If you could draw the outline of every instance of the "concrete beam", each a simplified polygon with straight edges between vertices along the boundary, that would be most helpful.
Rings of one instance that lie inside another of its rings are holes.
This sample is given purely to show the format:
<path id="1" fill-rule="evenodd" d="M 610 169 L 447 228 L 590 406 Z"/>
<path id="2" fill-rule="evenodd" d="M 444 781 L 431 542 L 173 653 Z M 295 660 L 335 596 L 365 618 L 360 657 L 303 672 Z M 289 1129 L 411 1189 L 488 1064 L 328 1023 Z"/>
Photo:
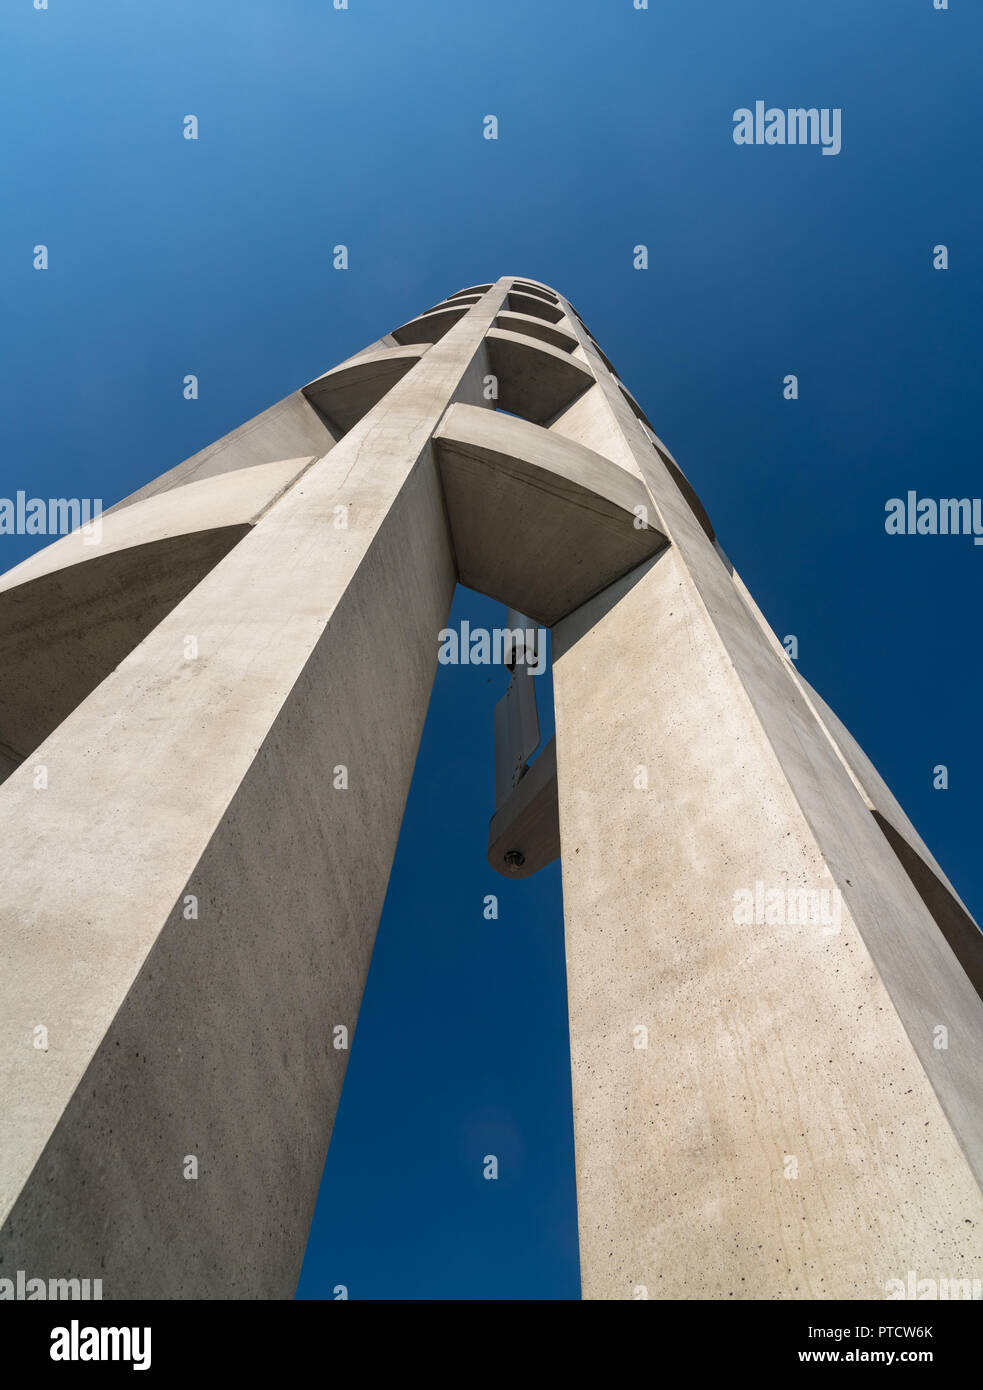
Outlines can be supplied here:
<path id="1" fill-rule="evenodd" d="M 509 878 L 527 878 L 559 857 L 560 851 L 555 740 L 550 739 L 506 801 L 492 817 L 489 827 L 488 862 L 495 871 Z"/>

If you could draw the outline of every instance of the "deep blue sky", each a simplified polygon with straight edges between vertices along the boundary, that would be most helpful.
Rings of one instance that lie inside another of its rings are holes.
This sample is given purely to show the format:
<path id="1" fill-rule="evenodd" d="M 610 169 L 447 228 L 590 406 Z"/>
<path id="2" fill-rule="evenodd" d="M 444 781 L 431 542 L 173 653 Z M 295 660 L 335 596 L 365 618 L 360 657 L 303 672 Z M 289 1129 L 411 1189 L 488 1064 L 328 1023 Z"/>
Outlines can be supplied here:
<path id="1" fill-rule="evenodd" d="M 801 668 L 867 748 L 972 910 L 983 910 L 979 838 L 979 609 L 983 551 L 965 538 L 887 537 L 884 500 L 913 488 L 926 497 L 981 495 L 978 434 L 983 10 L 968 0 L 936 13 L 931 0 L 655 1 L 642 13 L 628 0 L 354 0 L 340 13 L 326 0 L 48 0 L 7 0 L 0 15 L 4 165 L 0 265 L 4 333 L 2 494 L 101 496 L 108 505 L 454 289 L 510 272 L 545 280 L 568 294 L 700 492 L 725 547 L 778 634 L 798 636 Z M 483 857 L 492 793 L 491 708 L 505 683 L 501 672 L 444 668 L 435 691 L 300 1290 L 316 1297 L 344 1282 L 354 1297 L 577 1297 L 559 869 L 520 886 L 492 878 Z M 734 146 L 732 112 L 761 98 L 774 105 L 842 107 L 843 152 Z M 459 590 L 455 617 L 495 623 L 495 606 Z M 37 548 L 37 538 L 0 537 L 0 570 Z M 503 1178 L 481 1180 L 483 1153 L 499 1153 Z M 482 895 L 500 891 L 499 922 L 482 920 Z M 330 248 L 348 244 L 352 269 L 332 271 Z M 950 790 L 932 790 L 934 764 L 949 765 Z M 797 373 L 802 398 L 783 401 L 782 378 Z M 934 272 L 931 251 L 948 244 L 952 268 Z M 632 270 L 634 244 L 649 246 L 650 270 Z M 52 268 L 33 271 L 32 249 L 48 244 Z M 500 140 L 481 139 L 485 114 L 499 116 Z M 187 372 L 200 378 L 198 402 L 181 397 Z M 181 138 L 187 113 L 201 122 L 196 144 Z"/>

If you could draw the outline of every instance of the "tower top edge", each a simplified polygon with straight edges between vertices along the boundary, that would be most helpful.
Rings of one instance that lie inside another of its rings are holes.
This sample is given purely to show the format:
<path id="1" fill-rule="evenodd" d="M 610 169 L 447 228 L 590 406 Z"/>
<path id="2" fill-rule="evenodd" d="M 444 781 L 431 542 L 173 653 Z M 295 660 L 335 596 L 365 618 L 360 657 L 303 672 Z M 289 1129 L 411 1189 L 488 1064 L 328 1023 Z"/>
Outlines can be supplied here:
<path id="1" fill-rule="evenodd" d="M 509 274 L 499 278 L 512 281 L 520 281 L 547 289 L 556 294 L 560 294 L 560 291 L 553 286 L 545 282 L 540 281 L 530 276 L 517 274 Z"/>

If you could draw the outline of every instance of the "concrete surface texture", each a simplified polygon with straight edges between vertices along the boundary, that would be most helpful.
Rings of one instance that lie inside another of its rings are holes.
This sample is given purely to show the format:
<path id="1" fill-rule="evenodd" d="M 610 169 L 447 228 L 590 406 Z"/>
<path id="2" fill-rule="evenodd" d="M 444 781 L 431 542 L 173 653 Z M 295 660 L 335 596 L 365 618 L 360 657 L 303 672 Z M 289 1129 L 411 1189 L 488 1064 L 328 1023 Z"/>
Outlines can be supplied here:
<path id="1" fill-rule="evenodd" d="M 491 823 L 489 857 L 518 835 L 530 849 L 527 874 L 561 852 L 583 1290 L 586 1297 L 875 1298 L 906 1271 L 970 1278 L 983 1257 L 982 937 L 907 818 L 849 734 L 797 673 L 723 552 L 699 497 L 567 300 L 545 284 L 508 277 L 457 291 L 111 509 L 96 546 L 60 540 L 0 582 L 0 826 L 7 862 L 0 916 L 0 1271 L 101 1276 L 106 1297 L 291 1297 L 295 1288 L 454 585 L 459 578 L 554 628 L 556 734 Z"/>

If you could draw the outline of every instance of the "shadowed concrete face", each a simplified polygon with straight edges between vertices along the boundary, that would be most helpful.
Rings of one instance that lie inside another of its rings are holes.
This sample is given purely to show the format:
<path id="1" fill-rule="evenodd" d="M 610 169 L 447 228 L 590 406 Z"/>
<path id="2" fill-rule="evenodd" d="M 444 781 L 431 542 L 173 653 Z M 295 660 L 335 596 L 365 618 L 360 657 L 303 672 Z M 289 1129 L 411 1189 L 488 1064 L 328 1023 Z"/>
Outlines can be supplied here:
<path id="1" fill-rule="evenodd" d="M 392 336 L 401 344 L 436 343 L 467 311 L 468 304 L 462 303 L 452 305 L 446 305 L 423 315 L 394 330 Z"/>
<path id="2" fill-rule="evenodd" d="M 538 424 L 546 424 L 592 385 L 591 375 L 584 366 L 567 353 L 528 336 L 501 329 L 493 329 L 485 336 L 491 369 L 498 382 L 498 406 L 508 412 Z"/>
<path id="3" fill-rule="evenodd" d="M 563 310 L 554 304 L 538 295 L 530 292 L 512 292 L 508 298 L 508 309 L 514 312 L 537 317 L 550 323 L 558 323 L 563 317 Z"/>
<path id="4" fill-rule="evenodd" d="M 466 293 L 459 295 L 451 296 L 428 309 L 422 317 L 433 312 L 456 306 L 462 306 L 469 307 L 481 298 L 481 293 Z"/>
<path id="5" fill-rule="evenodd" d="M 249 466 L 187 482 L 179 487 L 129 502 L 123 512 L 110 510 L 91 524 L 59 539 L 0 576 L 0 594 L 11 595 L 30 582 L 103 557 L 157 542 L 225 528 L 251 526 L 314 460 L 314 455 Z"/>
<path id="6" fill-rule="evenodd" d="M 434 437 L 461 581 L 549 626 L 663 546 L 666 539 L 656 530 L 638 525 L 648 514 L 649 497 L 642 485 L 608 460 L 539 427 L 502 414 L 455 404 L 446 414 Z"/>
<path id="7" fill-rule="evenodd" d="M 527 878 L 555 860 L 560 854 L 555 740 L 550 740 L 505 803 L 492 818 L 489 828 L 488 863 L 498 872 L 514 878 Z"/>
<path id="8" fill-rule="evenodd" d="M 174 537 L 95 557 L 84 564 L 52 572 L 0 596 L 0 740 L 11 751 L 16 766 L 34 750 L 223 557 L 245 534 L 249 526 L 236 525 Z"/>
<path id="9" fill-rule="evenodd" d="M 420 359 L 426 349 L 425 342 L 380 350 L 335 368 L 303 388 L 306 397 L 327 420 L 329 427 L 343 435 L 351 430 Z"/>
<path id="10" fill-rule="evenodd" d="M 204 479 L 150 497 L 98 519 L 99 537 L 79 531 L 60 539 L 0 578 L 0 741 L 18 761 L 30 754 L 249 530 L 256 520 L 313 459 L 291 459 Z"/>

